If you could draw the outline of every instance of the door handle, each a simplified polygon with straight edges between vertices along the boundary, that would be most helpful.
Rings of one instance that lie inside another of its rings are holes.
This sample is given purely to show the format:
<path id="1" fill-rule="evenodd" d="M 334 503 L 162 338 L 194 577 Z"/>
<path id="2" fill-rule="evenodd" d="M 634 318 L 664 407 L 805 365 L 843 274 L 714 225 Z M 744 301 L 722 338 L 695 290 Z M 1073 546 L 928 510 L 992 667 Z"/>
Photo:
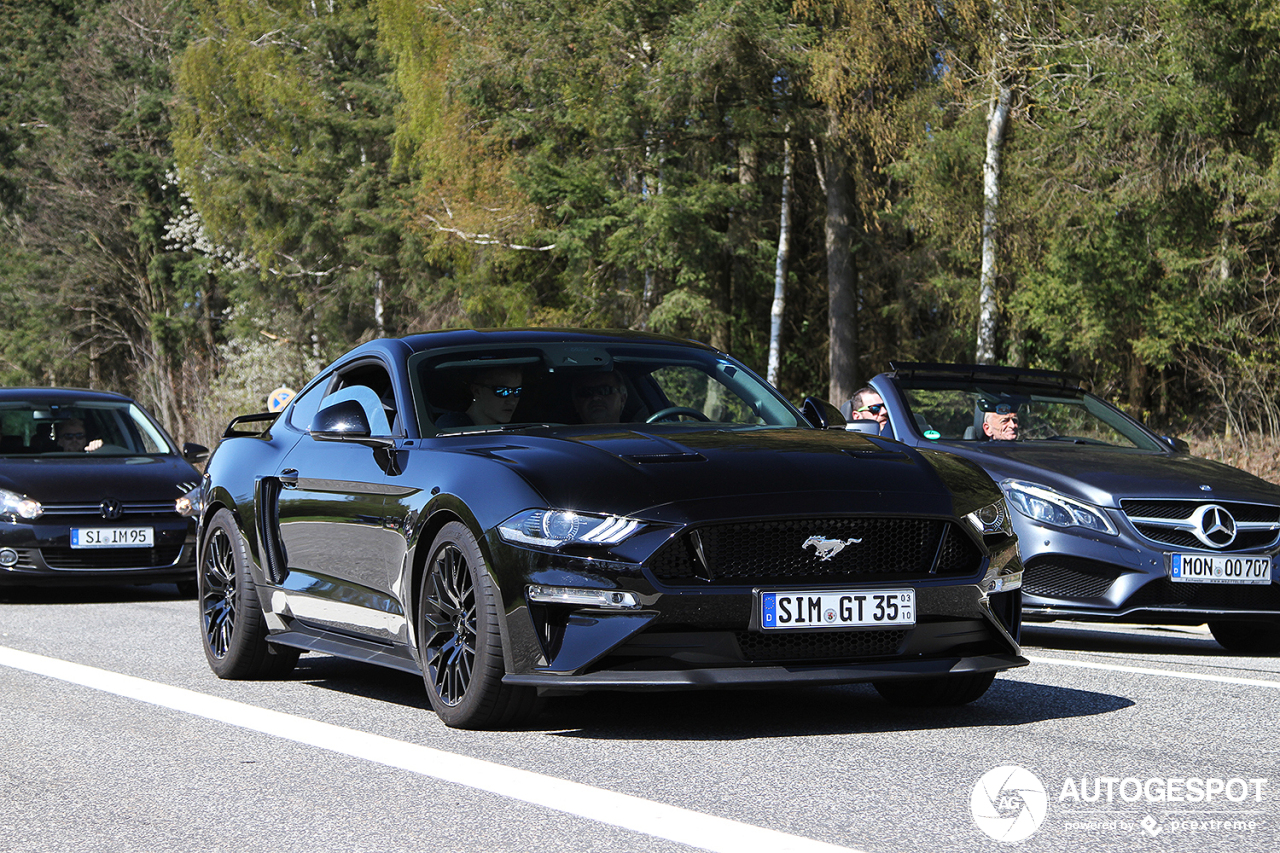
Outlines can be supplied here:
<path id="1" fill-rule="evenodd" d="M 297 469 L 288 468 L 281 471 L 278 480 L 284 488 L 293 489 L 297 487 L 298 479 L 298 473 Z"/>

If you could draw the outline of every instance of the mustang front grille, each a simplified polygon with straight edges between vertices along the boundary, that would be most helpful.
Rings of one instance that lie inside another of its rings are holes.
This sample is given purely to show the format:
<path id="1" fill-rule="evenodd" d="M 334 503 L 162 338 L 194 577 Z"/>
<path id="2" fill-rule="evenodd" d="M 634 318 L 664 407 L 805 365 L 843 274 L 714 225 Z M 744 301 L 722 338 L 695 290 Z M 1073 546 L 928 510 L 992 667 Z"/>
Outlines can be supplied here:
<path id="1" fill-rule="evenodd" d="M 863 518 L 787 519 L 713 525 L 689 530 L 663 547 L 648 564 L 657 581 L 672 584 L 793 584 L 916 579 L 942 575 L 952 577 L 976 574 L 984 558 L 976 543 L 952 523 L 928 518 Z"/>

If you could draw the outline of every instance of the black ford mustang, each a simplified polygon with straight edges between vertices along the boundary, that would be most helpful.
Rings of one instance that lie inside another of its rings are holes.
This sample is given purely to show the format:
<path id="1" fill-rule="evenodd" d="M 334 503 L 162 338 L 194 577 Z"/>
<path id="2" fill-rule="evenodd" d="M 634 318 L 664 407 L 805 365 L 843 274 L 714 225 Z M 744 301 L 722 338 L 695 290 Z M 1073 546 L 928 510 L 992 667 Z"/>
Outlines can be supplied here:
<path id="1" fill-rule="evenodd" d="M 638 333 L 468 329 L 373 341 L 349 352 L 311 381 L 280 415 L 252 415 L 234 420 L 207 467 L 202 493 L 199 578 L 204 646 L 213 671 L 226 679 L 287 674 L 304 649 L 422 673 L 433 709 L 451 727 L 507 726 L 532 710 L 539 696 L 589 689 L 644 689 L 871 682 L 890 701 L 956 705 L 982 696 L 997 671 L 1026 664 L 1018 646 L 1021 564 L 1002 494 L 985 472 L 958 457 L 846 432 L 827 404 L 807 400 L 803 415 L 742 363 L 701 344 Z"/>

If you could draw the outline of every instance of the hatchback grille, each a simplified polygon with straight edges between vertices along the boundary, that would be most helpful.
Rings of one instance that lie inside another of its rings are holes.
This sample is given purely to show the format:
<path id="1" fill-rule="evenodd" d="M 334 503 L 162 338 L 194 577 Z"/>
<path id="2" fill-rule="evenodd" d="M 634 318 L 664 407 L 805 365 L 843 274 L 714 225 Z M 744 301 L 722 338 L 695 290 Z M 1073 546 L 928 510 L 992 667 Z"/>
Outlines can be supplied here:
<path id="1" fill-rule="evenodd" d="M 165 567 L 173 565 L 181 553 L 183 542 L 164 544 L 151 548 L 78 549 L 50 547 L 41 548 L 41 552 L 46 565 L 52 569 L 116 569 Z"/>
<path id="2" fill-rule="evenodd" d="M 813 632 L 779 635 L 750 632 L 734 632 L 744 658 L 750 661 L 787 661 L 844 659 L 896 655 L 909 632 L 905 630 L 872 630 L 866 631 Z"/>
<path id="3" fill-rule="evenodd" d="M 862 581 L 926 578 L 934 575 L 965 576 L 978 573 L 984 556 L 974 541 L 949 521 L 914 518 L 834 518 L 770 520 L 714 525 L 688 531 L 661 549 L 650 562 L 650 569 L 660 582 L 678 584 L 705 583 L 729 585 L 826 583 L 848 579 Z"/>

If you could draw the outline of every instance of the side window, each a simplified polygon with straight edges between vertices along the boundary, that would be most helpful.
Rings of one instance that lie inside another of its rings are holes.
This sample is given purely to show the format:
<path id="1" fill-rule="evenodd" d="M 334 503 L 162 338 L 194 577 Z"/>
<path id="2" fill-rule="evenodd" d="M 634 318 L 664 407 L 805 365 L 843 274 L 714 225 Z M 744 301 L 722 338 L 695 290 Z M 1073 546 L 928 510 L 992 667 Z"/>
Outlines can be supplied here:
<path id="1" fill-rule="evenodd" d="M 319 408 L 325 391 L 329 384 L 326 380 L 317 384 L 294 400 L 288 411 L 287 419 L 288 425 L 299 431 L 307 431 Z"/>

